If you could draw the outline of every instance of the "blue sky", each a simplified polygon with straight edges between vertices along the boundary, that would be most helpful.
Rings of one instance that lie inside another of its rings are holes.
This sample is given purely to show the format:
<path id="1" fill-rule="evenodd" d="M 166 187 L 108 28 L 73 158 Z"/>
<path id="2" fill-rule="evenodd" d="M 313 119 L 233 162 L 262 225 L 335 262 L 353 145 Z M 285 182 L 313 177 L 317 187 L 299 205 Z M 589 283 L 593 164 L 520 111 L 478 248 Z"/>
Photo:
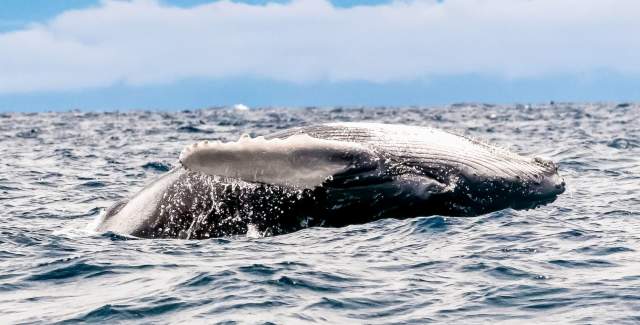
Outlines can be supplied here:
<path id="1" fill-rule="evenodd" d="M 640 30 L 640 2 L 621 0 L 483 0 L 335 1 L 317 0 L 221 2 L 202 0 L 144 0 L 122 1 L 68 0 L 3 0 L 0 4 L 0 111 L 32 111 L 82 109 L 178 109 L 228 105 L 242 103 L 254 106 L 405 105 L 440 105 L 458 102 L 529 103 L 556 101 L 639 101 L 640 96 L 640 40 L 635 33 Z"/>

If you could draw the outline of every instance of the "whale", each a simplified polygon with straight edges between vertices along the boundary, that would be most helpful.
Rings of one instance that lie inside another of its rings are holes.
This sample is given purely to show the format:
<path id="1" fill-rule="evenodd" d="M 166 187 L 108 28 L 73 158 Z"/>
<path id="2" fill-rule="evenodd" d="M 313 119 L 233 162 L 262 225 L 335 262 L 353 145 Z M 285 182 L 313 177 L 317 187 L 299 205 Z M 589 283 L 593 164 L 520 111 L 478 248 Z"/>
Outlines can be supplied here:
<path id="1" fill-rule="evenodd" d="M 264 236 L 284 234 L 310 227 L 339 227 L 370 222 L 383 218 L 405 219 L 420 216 L 438 215 L 456 217 L 472 217 L 508 208 L 520 210 L 532 209 L 553 202 L 565 189 L 565 183 L 553 161 L 539 157 L 527 157 L 476 139 L 431 127 L 376 123 L 342 122 L 297 127 L 258 137 L 243 136 L 233 142 L 203 141 L 189 145 L 180 153 L 178 166 L 157 178 L 132 197 L 116 203 L 105 211 L 95 230 L 143 238 L 201 239 L 250 234 Z"/>

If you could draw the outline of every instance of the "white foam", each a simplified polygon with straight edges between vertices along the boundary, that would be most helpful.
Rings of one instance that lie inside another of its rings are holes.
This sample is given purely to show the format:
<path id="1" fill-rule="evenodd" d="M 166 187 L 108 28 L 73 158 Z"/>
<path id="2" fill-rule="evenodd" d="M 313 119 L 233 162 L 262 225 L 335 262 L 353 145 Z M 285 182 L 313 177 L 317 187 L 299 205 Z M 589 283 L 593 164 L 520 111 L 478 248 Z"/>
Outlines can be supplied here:
<path id="1" fill-rule="evenodd" d="M 247 232 L 246 234 L 247 238 L 255 239 L 264 237 L 259 231 L 257 227 L 253 224 L 248 224 L 247 228 Z"/>
<path id="2" fill-rule="evenodd" d="M 236 104 L 232 107 L 236 110 L 239 111 L 248 111 L 250 108 L 247 106 L 243 104 Z"/>
<path id="3" fill-rule="evenodd" d="M 52 234 L 58 236 L 64 236 L 68 238 L 78 238 L 85 237 L 97 234 L 97 230 L 98 226 L 102 221 L 104 217 L 106 210 L 102 209 L 98 216 L 93 217 L 88 223 L 82 218 L 73 219 L 66 223 L 64 227 L 53 231 Z"/>

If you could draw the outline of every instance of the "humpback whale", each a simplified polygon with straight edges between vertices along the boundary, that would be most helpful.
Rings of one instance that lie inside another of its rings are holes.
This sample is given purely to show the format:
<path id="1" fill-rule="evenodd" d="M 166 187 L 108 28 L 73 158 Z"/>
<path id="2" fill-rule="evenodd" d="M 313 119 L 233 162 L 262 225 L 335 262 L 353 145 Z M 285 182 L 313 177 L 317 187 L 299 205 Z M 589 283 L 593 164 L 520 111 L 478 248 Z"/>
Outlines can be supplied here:
<path id="1" fill-rule="evenodd" d="M 158 178 L 129 199 L 116 203 L 106 211 L 96 231 L 111 232 L 145 238 L 171 238 L 198 239 L 245 234 L 249 231 L 257 231 L 262 235 L 277 235 L 315 226 L 337 227 L 368 222 L 382 218 L 405 218 L 438 214 L 446 216 L 474 216 L 506 208 L 529 209 L 552 202 L 566 189 L 555 162 L 540 158 L 528 158 L 498 147 L 467 137 L 429 127 L 371 123 L 331 123 L 294 128 L 255 138 L 244 136 L 235 142 L 199 142 L 186 147 L 179 156 L 180 165 Z"/>

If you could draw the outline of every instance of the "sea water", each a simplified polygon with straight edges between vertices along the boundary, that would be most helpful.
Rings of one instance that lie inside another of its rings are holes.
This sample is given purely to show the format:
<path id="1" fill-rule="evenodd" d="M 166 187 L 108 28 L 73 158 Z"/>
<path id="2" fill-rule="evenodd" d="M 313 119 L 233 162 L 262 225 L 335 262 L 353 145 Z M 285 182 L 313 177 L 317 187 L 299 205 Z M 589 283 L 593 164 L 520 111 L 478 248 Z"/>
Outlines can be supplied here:
<path id="1" fill-rule="evenodd" d="M 0 323 L 83 323 L 88 322 L 297 324 L 306 322 L 339 324 L 510 323 L 640 323 L 640 106 L 635 104 L 593 104 L 514 105 L 508 106 L 462 104 L 443 107 L 291 108 L 236 109 L 232 107 L 173 112 L 108 112 L 0 113 Z M 431 126 L 482 139 L 525 155 L 547 157 L 559 163 L 559 172 L 566 180 L 568 190 L 551 204 L 530 211 L 505 210 L 470 218 L 427 216 L 403 220 L 389 219 L 341 228 L 313 228 L 275 237 L 261 237 L 254 232 L 243 236 L 202 240 L 142 240 L 111 233 L 95 233 L 92 228 L 106 207 L 139 191 L 144 185 L 175 166 L 183 147 L 201 140 L 235 140 L 244 133 L 259 136 L 290 127 L 336 121 L 362 121 Z"/>

